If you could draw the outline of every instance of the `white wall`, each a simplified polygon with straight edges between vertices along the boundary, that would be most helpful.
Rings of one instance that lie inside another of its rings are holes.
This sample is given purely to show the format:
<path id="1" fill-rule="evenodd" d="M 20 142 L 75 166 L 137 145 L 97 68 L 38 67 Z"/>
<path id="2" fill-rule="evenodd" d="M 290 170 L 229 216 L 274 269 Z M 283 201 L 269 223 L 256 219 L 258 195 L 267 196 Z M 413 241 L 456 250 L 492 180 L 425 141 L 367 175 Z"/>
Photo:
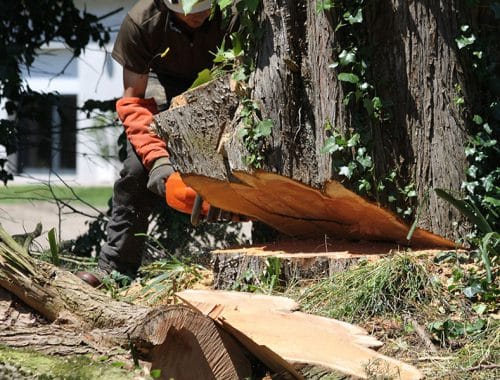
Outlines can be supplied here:
<path id="1" fill-rule="evenodd" d="M 29 73 L 25 71 L 25 78 L 28 85 L 34 90 L 42 92 L 57 92 L 61 94 L 76 94 L 78 106 L 82 106 L 88 99 L 105 100 L 120 97 L 122 93 L 122 67 L 111 58 L 111 53 L 115 36 L 126 13 L 136 1 L 130 0 L 115 1 L 109 0 L 74 1 L 78 7 L 99 16 L 104 15 L 121 7 L 125 8 L 118 13 L 101 21 L 106 25 L 112 28 L 114 32 L 111 37 L 111 41 L 104 49 L 99 47 L 96 43 L 90 43 L 83 54 L 75 60 L 62 72 L 63 68 L 71 60 L 71 52 L 60 43 L 51 43 L 41 52 L 40 56 L 34 63 Z M 111 185 L 117 176 L 120 169 L 120 163 L 116 160 L 104 160 L 99 157 L 100 151 L 103 145 L 108 144 L 112 151 L 116 149 L 116 140 L 121 131 L 121 126 L 113 129 L 107 128 L 105 133 L 100 133 L 97 137 L 95 132 L 82 131 L 78 133 L 77 142 L 77 160 L 75 172 L 58 173 L 64 180 L 74 185 Z M 19 184 L 33 181 L 31 176 L 41 180 L 55 180 L 54 176 L 47 172 L 28 172 L 27 175 L 16 176 L 14 183 Z M 87 128 L 93 126 L 93 121 L 86 119 L 86 115 L 79 113 L 78 118 L 77 129 Z M 5 113 L 0 116 L 5 117 Z"/>

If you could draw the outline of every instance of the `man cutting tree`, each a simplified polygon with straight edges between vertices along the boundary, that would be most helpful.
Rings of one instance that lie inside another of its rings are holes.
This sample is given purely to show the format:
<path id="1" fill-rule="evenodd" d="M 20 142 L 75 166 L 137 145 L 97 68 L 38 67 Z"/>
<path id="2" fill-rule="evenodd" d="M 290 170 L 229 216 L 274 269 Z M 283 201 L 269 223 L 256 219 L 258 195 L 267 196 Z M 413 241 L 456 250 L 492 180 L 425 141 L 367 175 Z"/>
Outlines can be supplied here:
<path id="1" fill-rule="evenodd" d="M 171 198 L 175 191 L 181 211 L 190 211 L 195 195 L 194 191 L 184 185 L 178 174 L 174 173 L 165 142 L 152 132 L 150 128 L 154 114 L 167 108 L 171 98 L 187 90 L 201 70 L 212 67 L 213 53 L 221 45 L 225 32 L 222 27 L 220 11 L 212 10 L 212 0 L 195 1 L 181 0 L 140 0 L 124 18 L 111 56 L 123 66 L 124 96 L 116 102 L 116 110 L 123 124 L 127 139 L 127 155 L 118 179 L 114 186 L 112 212 L 107 229 L 107 240 L 102 248 L 98 263 L 98 270 L 101 275 L 108 274 L 114 270 L 134 278 L 140 265 L 145 247 L 145 238 L 143 234 L 147 232 L 149 215 L 160 199 Z"/>

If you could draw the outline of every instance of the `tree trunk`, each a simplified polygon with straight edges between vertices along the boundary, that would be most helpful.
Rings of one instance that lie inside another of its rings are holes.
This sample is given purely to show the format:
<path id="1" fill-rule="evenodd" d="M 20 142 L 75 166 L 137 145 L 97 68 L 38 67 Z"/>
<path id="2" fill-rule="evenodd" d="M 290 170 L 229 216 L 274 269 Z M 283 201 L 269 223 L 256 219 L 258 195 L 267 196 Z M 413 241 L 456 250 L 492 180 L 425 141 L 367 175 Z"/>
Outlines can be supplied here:
<path id="1" fill-rule="evenodd" d="M 459 19 L 458 2 L 450 0 L 430 1 L 385 1 L 370 2 L 363 11 L 363 29 L 356 29 L 373 53 L 368 59 L 368 72 L 374 80 L 375 92 L 386 104 L 384 111 L 392 115 L 389 121 L 379 122 L 370 121 L 366 127 L 372 140 L 370 153 L 374 160 L 376 177 L 383 178 L 394 168 L 397 173 L 396 182 L 386 190 L 392 192 L 414 182 L 418 197 L 413 204 L 421 207 L 419 226 L 452 238 L 452 222 L 460 219 L 450 205 L 438 199 L 432 189 L 439 188 L 458 190 L 465 176 L 466 160 L 464 148 L 467 138 L 463 121 L 453 100 L 457 96 L 455 85 L 465 88 L 463 70 L 457 57 L 454 39 L 459 33 Z M 332 158 L 321 151 L 327 136 L 324 127 L 329 124 L 347 134 L 354 128 L 353 120 L 359 116 L 359 109 L 342 105 L 347 89 L 337 80 L 337 72 L 329 66 L 338 59 L 345 33 L 333 30 L 342 17 L 335 11 L 317 12 L 318 1 L 279 1 L 263 0 L 262 20 L 265 36 L 258 49 L 257 69 L 252 78 L 253 98 L 260 102 L 264 118 L 271 118 L 274 123 L 269 149 L 266 153 L 267 170 L 276 172 L 316 187 L 331 178 L 339 178 L 338 173 L 332 169 Z M 388 205 L 387 195 L 382 192 L 376 199 Z M 346 180 L 345 185 L 355 189 L 355 184 Z"/>

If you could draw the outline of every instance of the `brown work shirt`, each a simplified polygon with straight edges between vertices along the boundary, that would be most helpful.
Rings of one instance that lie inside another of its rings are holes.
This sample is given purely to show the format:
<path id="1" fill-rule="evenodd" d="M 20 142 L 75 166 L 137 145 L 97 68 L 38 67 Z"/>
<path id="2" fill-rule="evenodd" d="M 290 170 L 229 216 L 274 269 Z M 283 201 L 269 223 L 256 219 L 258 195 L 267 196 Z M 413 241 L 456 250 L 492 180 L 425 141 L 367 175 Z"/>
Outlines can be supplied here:
<path id="1" fill-rule="evenodd" d="M 197 74 L 204 69 L 212 67 L 214 54 L 221 44 L 225 33 L 221 25 L 221 17 L 218 11 L 199 28 L 195 30 L 191 30 L 175 18 L 173 13 L 169 11 L 161 1 L 147 0 L 140 0 L 128 13 L 122 24 L 115 43 L 112 54 L 113 58 L 123 66 L 133 72 L 140 74 L 144 74 L 152 71 L 156 73 L 166 88 L 169 97 L 174 96 L 188 88 L 196 78 Z M 162 54 L 168 49 L 168 53 Z"/>

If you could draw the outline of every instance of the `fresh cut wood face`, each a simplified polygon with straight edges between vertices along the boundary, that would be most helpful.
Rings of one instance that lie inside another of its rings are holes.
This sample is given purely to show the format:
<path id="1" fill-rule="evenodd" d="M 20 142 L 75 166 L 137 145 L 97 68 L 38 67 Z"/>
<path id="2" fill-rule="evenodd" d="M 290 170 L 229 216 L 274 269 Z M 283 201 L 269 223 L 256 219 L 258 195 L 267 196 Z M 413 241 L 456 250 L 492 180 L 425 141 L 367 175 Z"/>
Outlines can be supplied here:
<path id="1" fill-rule="evenodd" d="M 214 320 L 271 368 L 285 368 L 298 379 L 303 377 L 295 368 L 303 364 L 318 366 L 360 378 L 368 378 L 372 375 L 390 375 L 400 379 L 421 379 L 422 375 L 419 370 L 412 366 L 379 353 L 373 349 L 383 344 L 360 327 L 333 319 L 308 314 L 295 310 L 294 302 L 284 297 L 274 297 L 255 294 L 205 290 L 188 290 L 176 294 L 182 301 Z"/>
<path id="2" fill-rule="evenodd" d="M 257 171 L 252 173 L 242 172 L 232 172 L 239 182 L 222 181 L 204 176 L 191 174 L 183 176 L 184 181 L 196 190 L 211 204 L 225 210 L 246 215 L 261 221 L 290 236 L 300 238 L 315 238 L 327 236 L 342 239 L 392 242 L 406 246 L 418 247 L 455 248 L 455 243 L 442 237 L 421 229 L 416 229 L 410 239 L 406 239 L 411 228 L 391 212 L 364 199 L 335 181 L 328 182 L 322 190 L 315 189 L 299 182 L 277 174 Z"/>

